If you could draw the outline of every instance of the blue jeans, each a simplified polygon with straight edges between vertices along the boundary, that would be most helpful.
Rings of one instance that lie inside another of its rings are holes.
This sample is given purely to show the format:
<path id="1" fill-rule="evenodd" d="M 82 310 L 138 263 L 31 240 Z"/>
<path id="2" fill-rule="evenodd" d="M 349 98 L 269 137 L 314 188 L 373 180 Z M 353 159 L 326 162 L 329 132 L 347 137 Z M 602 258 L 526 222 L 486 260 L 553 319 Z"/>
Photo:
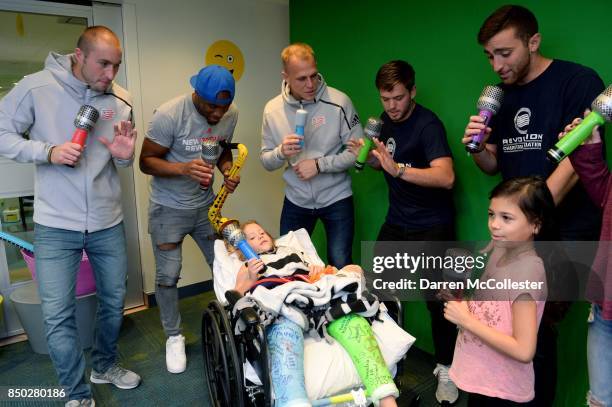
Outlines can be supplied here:
<path id="1" fill-rule="evenodd" d="M 149 232 L 151 236 L 156 266 L 156 289 L 155 294 L 160 313 L 161 324 L 167 337 L 181 334 L 180 326 L 181 320 L 178 303 L 178 290 L 177 285 L 182 267 L 182 243 L 187 234 L 192 237 L 204 255 L 211 270 L 213 269 L 214 253 L 214 232 L 208 218 L 208 206 L 195 209 L 176 209 L 150 202 L 149 211 Z M 170 244 L 163 249 L 158 246 Z"/>
<path id="2" fill-rule="evenodd" d="M 587 357 L 590 389 L 589 398 L 593 406 L 601 406 L 612 407 L 612 320 L 603 320 L 601 313 L 601 306 L 594 304 L 592 308 L 592 318 L 589 318 L 587 345 Z M 600 404 L 595 404 L 596 400 Z"/>
<path id="3" fill-rule="evenodd" d="M 281 235 L 301 228 L 305 228 L 312 235 L 317 219 L 321 220 L 325 228 L 327 241 L 327 251 L 328 263 L 339 269 L 347 265 L 352 263 L 352 245 L 354 233 L 354 212 L 353 199 L 352 196 L 334 203 L 324 208 L 310 209 L 300 207 L 292 203 L 285 197 L 281 215 L 280 228 Z"/>
<path id="4" fill-rule="evenodd" d="M 76 280 L 83 249 L 87 253 L 93 269 L 96 285 L 98 304 L 93 346 L 91 354 L 92 368 L 98 372 L 104 372 L 116 362 L 117 354 L 117 342 L 123 318 L 124 299 L 126 294 L 127 262 L 126 244 L 123 223 L 107 229 L 91 233 L 65 230 L 36 224 L 34 241 L 37 278 L 42 307 L 47 343 L 51 358 L 59 378 L 60 385 L 66 388 L 69 399 L 91 398 L 91 387 L 85 380 L 85 361 L 76 326 L 76 301 L 75 294 Z"/>

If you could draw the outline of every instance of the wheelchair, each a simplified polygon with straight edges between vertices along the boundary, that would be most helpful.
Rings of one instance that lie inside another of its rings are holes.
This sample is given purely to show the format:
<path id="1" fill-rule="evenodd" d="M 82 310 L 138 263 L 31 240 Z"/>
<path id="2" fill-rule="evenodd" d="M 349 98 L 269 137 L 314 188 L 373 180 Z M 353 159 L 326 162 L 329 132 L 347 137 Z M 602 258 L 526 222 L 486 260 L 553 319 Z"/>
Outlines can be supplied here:
<path id="1" fill-rule="evenodd" d="M 202 316 L 202 352 L 204 363 L 204 378 L 208 385 L 211 406 L 218 407 L 273 407 L 270 374 L 268 360 L 266 334 L 264 327 L 260 324 L 259 317 L 255 310 L 251 308 L 244 309 L 237 315 L 232 315 L 233 304 L 242 296 L 235 291 L 229 291 L 225 293 L 228 305 L 224 306 L 217 300 L 211 301 Z M 403 321 L 402 308 L 398 299 L 384 302 L 389 314 L 396 322 Z M 253 383 L 245 377 L 244 368 L 247 359 L 260 379 L 262 385 Z M 320 406 L 350 401 L 342 396 L 335 396 L 313 402 L 313 406 Z M 238 319 L 242 320 L 246 329 L 238 335 L 234 334 Z M 402 363 L 397 363 L 396 383 L 399 389 L 401 383 L 397 383 Z"/>

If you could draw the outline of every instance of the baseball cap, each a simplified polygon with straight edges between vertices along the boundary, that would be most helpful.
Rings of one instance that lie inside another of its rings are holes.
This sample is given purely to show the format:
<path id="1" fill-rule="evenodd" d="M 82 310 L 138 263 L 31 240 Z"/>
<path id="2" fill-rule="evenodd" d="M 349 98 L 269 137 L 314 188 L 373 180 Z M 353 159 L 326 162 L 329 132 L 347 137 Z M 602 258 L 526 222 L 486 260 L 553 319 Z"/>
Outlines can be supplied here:
<path id="1" fill-rule="evenodd" d="M 210 103 L 217 105 L 227 105 L 231 103 L 234 97 L 235 91 L 235 82 L 231 73 L 224 67 L 217 65 L 210 65 L 203 68 L 195 75 L 191 77 L 190 82 L 196 93 L 203 99 Z M 229 91 L 230 98 L 217 98 L 218 92 Z"/>

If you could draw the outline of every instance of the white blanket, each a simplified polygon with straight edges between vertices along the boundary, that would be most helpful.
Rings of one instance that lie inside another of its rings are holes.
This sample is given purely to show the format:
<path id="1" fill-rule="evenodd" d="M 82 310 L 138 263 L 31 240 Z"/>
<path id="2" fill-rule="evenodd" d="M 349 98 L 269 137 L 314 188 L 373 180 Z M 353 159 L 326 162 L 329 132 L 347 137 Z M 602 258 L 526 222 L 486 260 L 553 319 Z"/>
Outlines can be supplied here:
<path id="1" fill-rule="evenodd" d="M 361 276 L 352 273 L 343 276 L 331 275 L 324 275 L 316 283 L 309 283 L 301 281 L 293 281 L 277 286 L 272 289 L 259 285 L 250 295 L 264 311 L 268 312 L 275 316 L 282 315 L 294 322 L 305 331 L 309 329 L 308 319 L 300 310 L 306 306 L 322 307 L 330 303 L 332 299 L 353 293 L 361 295 Z M 348 286 L 351 290 L 345 290 Z"/>

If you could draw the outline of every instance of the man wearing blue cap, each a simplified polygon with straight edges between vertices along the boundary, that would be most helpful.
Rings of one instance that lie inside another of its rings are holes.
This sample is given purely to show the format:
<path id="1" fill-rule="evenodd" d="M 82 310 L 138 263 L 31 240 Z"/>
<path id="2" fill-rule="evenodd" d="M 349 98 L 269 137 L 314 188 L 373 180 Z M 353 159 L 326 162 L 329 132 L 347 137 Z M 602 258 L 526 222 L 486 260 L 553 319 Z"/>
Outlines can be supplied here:
<path id="1" fill-rule="evenodd" d="M 190 235 L 199 247 L 212 271 L 214 232 L 207 215 L 209 207 L 214 199 L 214 194 L 208 186 L 213 184 L 214 165 L 201 160 L 202 141 L 231 141 L 238 117 L 238 110 L 232 103 L 235 92 L 235 82 L 233 76 L 226 68 L 216 65 L 210 65 L 201 70 L 189 80 L 195 92 L 174 98 L 160 106 L 154 113 L 144 140 L 140 157 L 140 167 L 143 172 L 152 176 L 149 215 L 149 232 L 151 236 L 156 264 L 156 296 L 163 328 L 168 338 L 166 344 L 166 360 L 167 370 L 172 373 L 181 373 L 186 369 L 185 338 L 181 335 L 177 285 L 182 265 L 182 243 L 186 235 Z M 226 188 L 232 193 L 239 182 L 239 178 L 230 179 L 227 175 L 232 165 L 232 156 L 230 148 L 224 148 L 217 158 L 217 166 L 224 175 Z"/>

